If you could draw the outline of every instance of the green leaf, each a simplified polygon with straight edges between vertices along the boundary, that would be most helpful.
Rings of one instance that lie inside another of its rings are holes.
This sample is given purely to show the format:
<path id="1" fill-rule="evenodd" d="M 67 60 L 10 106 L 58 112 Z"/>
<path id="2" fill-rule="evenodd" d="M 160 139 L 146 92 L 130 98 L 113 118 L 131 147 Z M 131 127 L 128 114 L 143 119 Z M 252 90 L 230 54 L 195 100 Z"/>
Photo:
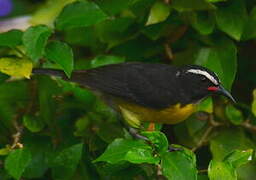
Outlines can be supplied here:
<path id="1" fill-rule="evenodd" d="M 251 110 L 252 108 L 252 113 L 253 113 L 255 117 L 256 115 L 256 89 L 254 89 L 253 92 L 253 100 Z"/>
<path id="2" fill-rule="evenodd" d="M 242 151 L 240 150 L 236 150 L 227 155 L 224 159 L 224 161 L 229 163 L 232 164 L 233 167 L 236 168 L 240 167 L 240 166 L 245 164 L 251 161 L 252 161 L 253 153 L 253 149 L 250 149 Z"/>
<path id="3" fill-rule="evenodd" d="M 247 22 L 246 22 L 242 36 L 242 40 L 248 40 L 256 38 L 256 28 L 255 30 L 256 22 L 256 7 L 254 7 L 251 11 Z"/>
<path id="4" fill-rule="evenodd" d="M 220 39 L 215 42 L 213 47 L 209 48 L 202 48 L 199 52 L 196 59 L 195 63 L 206 67 L 210 69 L 216 73 L 224 86 L 226 89 L 230 90 L 232 86 L 233 81 L 234 81 L 237 70 L 237 50 L 235 45 L 231 40 L 225 39 Z"/>
<path id="5" fill-rule="evenodd" d="M 192 27 L 197 30 L 200 34 L 205 35 L 211 34 L 213 32 L 215 25 L 215 20 L 213 14 L 209 12 L 191 12 L 193 13 L 189 13 L 188 15 L 191 22 Z"/>
<path id="6" fill-rule="evenodd" d="M 166 20 L 170 13 L 170 9 L 169 5 L 165 3 L 162 1 L 157 1 L 152 7 L 150 11 L 150 12 L 146 25 L 149 25 L 158 23 Z"/>
<path id="7" fill-rule="evenodd" d="M 31 160 L 31 155 L 30 151 L 25 148 L 21 148 L 23 149 L 18 149 L 11 152 L 8 156 L 5 161 L 5 168 L 12 177 L 18 180 L 21 178 L 22 174 L 28 165 Z"/>
<path id="8" fill-rule="evenodd" d="M 235 150 L 246 150 L 250 149 L 255 148 L 255 146 L 253 142 L 247 137 L 243 131 L 243 130 L 237 128 L 233 128 L 231 129 L 225 129 L 221 131 L 219 131 L 218 135 L 211 139 L 210 144 L 210 149 L 212 153 L 213 159 L 214 160 L 222 161 L 226 156 Z"/>
<path id="9" fill-rule="evenodd" d="M 94 3 L 92 2 L 82 1 L 78 1 L 67 5 L 56 19 L 56 28 L 60 30 L 81 27 L 85 27 L 93 25 L 98 23 L 106 19 L 107 17 L 105 13 Z"/>
<path id="10" fill-rule="evenodd" d="M 115 139 L 108 147 L 102 155 L 95 160 L 93 161 L 95 162 L 104 161 L 109 163 L 114 164 L 124 161 L 126 161 L 137 164 L 140 163 L 145 163 L 156 164 L 159 162 L 159 158 L 153 156 L 153 152 L 152 147 L 146 144 L 142 141 L 133 140 L 127 139 Z"/>
<path id="11" fill-rule="evenodd" d="M 61 66 L 68 77 L 70 77 L 73 69 L 73 53 L 71 48 L 65 43 L 58 41 L 55 41 L 51 42 L 46 46 L 45 53 L 46 58 L 56 63 Z"/>
<path id="12" fill-rule="evenodd" d="M 14 47 L 20 45 L 22 42 L 22 38 L 23 32 L 19 30 L 10 30 L 12 31 L 5 32 L 0 34 L 0 46 Z"/>
<path id="13" fill-rule="evenodd" d="M 113 15 L 117 14 L 128 8 L 130 4 L 132 4 L 134 0 L 111 0 L 105 1 L 99 0 L 95 0 L 95 1 L 101 9 L 108 13 L 108 14 Z"/>
<path id="14" fill-rule="evenodd" d="M 32 71 L 32 62 L 26 59 L 12 58 L 0 58 L 0 71 L 3 73 L 7 74 L 11 76 L 18 77 L 24 77 L 29 79 Z"/>
<path id="15" fill-rule="evenodd" d="M 203 111 L 208 113 L 212 113 L 213 111 L 213 105 L 212 98 L 210 97 L 207 98 L 201 101 L 199 105 L 197 107 L 197 111 Z"/>
<path id="16" fill-rule="evenodd" d="M 174 179 L 174 180 L 178 179 L 187 180 L 196 180 L 197 178 L 197 172 L 196 165 L 195 156 L 191 151 L 187 150 L 181 150 L 183 151 L 167 152 L 163 153 L 161 156 L 161 166 L 163 174 L 163 175 L 169 179 Z"/>
<path id="17" fill-rule="evenodd" d="M 96 25 L 96 29 L 97 35 L 102 42 L 104 43 L 108 43 L 108 49 L 109 49 L 120 44 L 125 41 L 134 37 L 134 36 L 133 32 L 129 29 L 132 25 L 134 22 L 134 18 L 130 18 L 120 17 L 122 18 L 109 19 L 100 23 Z"/>
<path id="18" fill-rule="evenodd" d="M 53 165 L 52 170 L 54 180 L 55 179 L 61 179 L 59 180 L 66 179 L 70 179 L 73 175 L 79 162 L 81 159 L 82 154 L 83 144 L 77 144 L 65 149 L 59 153 L 53 161 Z"/>
<path id="19" fill-rule="evenodd" d="M 152 141 L 153 146 L 155 146 L 157 152 L 161 153 L 169 151 L 168 150 L 168 145 L 169 147 L 167 136 L 166 138 L 165 134 L 159 131 L 144 131 L 140 133 L 142 134 L 142 135 L 147 137 L 150 141 L 151 143 Z"/>
<path id="20" fill-rule="evenodd" d="M 240 111 L 233 106 L 231 105 L 227 105 L 229 106 L 226 106 L 225 112 L 228 118 L 233 124 L 237 125 L 241 124 L 244 120 L 243 116 L 241 112 L 242 111 Z"/>
<path id="21" fill-rule="evenodd" d="M 226 5 L 226 6 L 219 6 L 216 12 L 216 21 L 219 28 L 221 30 L 226 33 L 230 36 L 236 40 L 240 40 L 248 17 L 246 9 L 245 1 L 241 0 L 237 0 L 233 1 L 228 1 Z"/>
<path id="22" fill-rule="evenodd" d="M 181 12 L 186 11 L 198 10 L 202 10 L 215 9 L 215 6 L 210 3 L 205 1 L 206 0 L 173 0 L 172 3 L 173 8 L 174 8 L 179 11 Z"/>
<path id="23" fill-rule="evenodd" d="M 34 26 L 27 29 L 24 33 L 22 39 L 23 43 L 25 47 L 26 55 L 32 59 L 33 61 L 37 61 L 40 57 L 41 58 L 44 52 L 44 49 L 47 41 L 52 32 L 50 28 L 44 25 L 37 25 L 39 26 Z"/>
<path id="24" fill-rule="evenodd" d="M 213 160 L 212 159 L 209 165 L 208 171 L 208 175 L 210 180 L 223 180 L 221 179 L 230 180 L 237 180 L 237 174 L 234 168 L 229 163 L 225 162 L 221 162 Z"/>
<path id="25" fill-rule="evenodd" d="M 105 56 L 101 55 L 103 56 L 98 56 L 91 61 L 91 67 L 94 68 L 110 64 L 116 64 L 121 63 L 125 61 L 125 58 L 124 57 L 114 56 Z"/>
<path id="26" fill-rule="evenodd" d="M 44 124 L 40 118 L 36 118 L 31 116 L 25 115 L 23 118 L 23 122 L 24 126 L 32 132 L 37 132 L 41 131 L 44 127 Z"/>

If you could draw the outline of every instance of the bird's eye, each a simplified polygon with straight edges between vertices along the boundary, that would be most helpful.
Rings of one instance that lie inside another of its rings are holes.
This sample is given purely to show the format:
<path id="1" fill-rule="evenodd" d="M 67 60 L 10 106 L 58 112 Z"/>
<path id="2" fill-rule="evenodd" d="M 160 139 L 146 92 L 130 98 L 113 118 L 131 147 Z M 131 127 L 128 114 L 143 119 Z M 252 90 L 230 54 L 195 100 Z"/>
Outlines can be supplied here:
<path id="1" fill-rule="evenodd" d="M 202 81 L 206 81 L 206 77 L 202 77 L 201 80 Z"/>

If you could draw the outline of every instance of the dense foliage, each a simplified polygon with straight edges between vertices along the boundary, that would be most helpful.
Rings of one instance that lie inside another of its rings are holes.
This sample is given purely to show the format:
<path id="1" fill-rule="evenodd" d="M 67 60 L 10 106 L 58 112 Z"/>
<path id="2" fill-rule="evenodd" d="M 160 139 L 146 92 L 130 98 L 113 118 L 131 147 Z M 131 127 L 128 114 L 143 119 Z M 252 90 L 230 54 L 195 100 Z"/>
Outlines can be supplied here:
<path id="1" fill-rule="evenodd" d="M 77 0 L 0 0 L 0 159 L 0 180 L 19 179 L 49 179 L 60 180 L 71 179 L 75 180 L 94 179 L 160 179 L 183 180 L 203 179 L 220 180 L 250 180 L 256 178 L 256 163 L 254 156 L 256 133 L 256 90 L 254 90 L 256 82 L 256 0 L 250 0 Z M 150 145 L 141 140 L 135 140 L 124 129 L 120 122 L 120 117 L 91 92 L 76 85 L 56 78 L 31 75 L 32 67 L 48 67 L 61 69 L 69 76 L 74 69 L 86 69 L 125 61 L 141 61 L 151 63 L 158 62 L 175 65 L 198 64 L 209 68 L 216 72 L 226 88 L 231 91 L 238 104 L 233 104 L 221 97 L 210 98 L 201 103 L 196 113 L 182 123 L 171 126 L 157 126 L 161 131 L 143 132 L 155 145 Z M 167 152 L 168 144 L 174 144 L 183 150 L 174 152 Z"/>

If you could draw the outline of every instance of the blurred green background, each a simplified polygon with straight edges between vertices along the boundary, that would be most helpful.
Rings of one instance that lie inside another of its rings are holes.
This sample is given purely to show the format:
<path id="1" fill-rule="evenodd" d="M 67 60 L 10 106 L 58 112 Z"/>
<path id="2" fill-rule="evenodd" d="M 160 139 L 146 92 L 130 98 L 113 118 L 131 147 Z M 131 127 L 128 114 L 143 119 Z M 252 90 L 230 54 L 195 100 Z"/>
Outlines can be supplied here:
<path id="1" fill-rule="evenodd" d="M 78 0 L 0 0 L 0 171 L 0 180 L 19 179 L 57 180 L 112 179 L 161 179 L 182 180 L 203 179 L 220 180 L 253 180 L 256 176 L 256 163 L 254 155 L 256 131 L 256 0 L 250 0 Z M 93 68 L 108 64 L 125 62 L 126 61 L 140 61 L 148 63 L 158 62 L 172 65 L 197 64 L 207 67 L 216 72 L 226 88 L 232 92 L 238 104 L 232 104 L 222 97 L 209 98 L 200 104 L 197 112 L 180 124 L 159 126 L 162 132 L 144 132 L 157 146 L 153 147 L 142 141 L 132 139 L 120 123 L 120 117 L 101 100 L 89 91 L 71 83 L 55 78 L 43 76 L 30 76 L 32 67 L 47 67 L 61 69 L 69 76 L 72 70 Z M 184 150 L 177 152 L 167 152 L 168 143 L 181 145 Z"/>

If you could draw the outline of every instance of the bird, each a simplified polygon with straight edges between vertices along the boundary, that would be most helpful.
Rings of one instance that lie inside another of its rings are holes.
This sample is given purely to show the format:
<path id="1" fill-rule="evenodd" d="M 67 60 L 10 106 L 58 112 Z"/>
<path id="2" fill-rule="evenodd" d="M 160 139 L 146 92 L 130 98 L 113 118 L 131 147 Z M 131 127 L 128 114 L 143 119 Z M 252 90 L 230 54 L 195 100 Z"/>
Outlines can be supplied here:
<path id="1" fill-rule="evenodd" d="M 193 65 L 175 66 L 166 64 L 156 63 L 130 62 L 106 65 L 95 68 L 84 70 L 77 70 L 73 71 L 69 79 L 63 71 L 54 69 L 34 68 L 32 74 L 41 74 L 59 77 L 67 81 L 73 82 L 94 92 L 107 102 L 111 107 L 122 115 L 125 123 L 130 127 L 129 131 L 133 136 L 144 139 L 144 137 L 139 134 L 137 130 L 141 128 L 144 122 L 164 124 L 176 124 L 183 121 L 196 111 L 197 105 L 205 98 L 212 95 L 223 95 L 233 102 L 235 101 L 231 94 L 224 88 L 216 73 L 204 67 L 197 65 Z"/>

